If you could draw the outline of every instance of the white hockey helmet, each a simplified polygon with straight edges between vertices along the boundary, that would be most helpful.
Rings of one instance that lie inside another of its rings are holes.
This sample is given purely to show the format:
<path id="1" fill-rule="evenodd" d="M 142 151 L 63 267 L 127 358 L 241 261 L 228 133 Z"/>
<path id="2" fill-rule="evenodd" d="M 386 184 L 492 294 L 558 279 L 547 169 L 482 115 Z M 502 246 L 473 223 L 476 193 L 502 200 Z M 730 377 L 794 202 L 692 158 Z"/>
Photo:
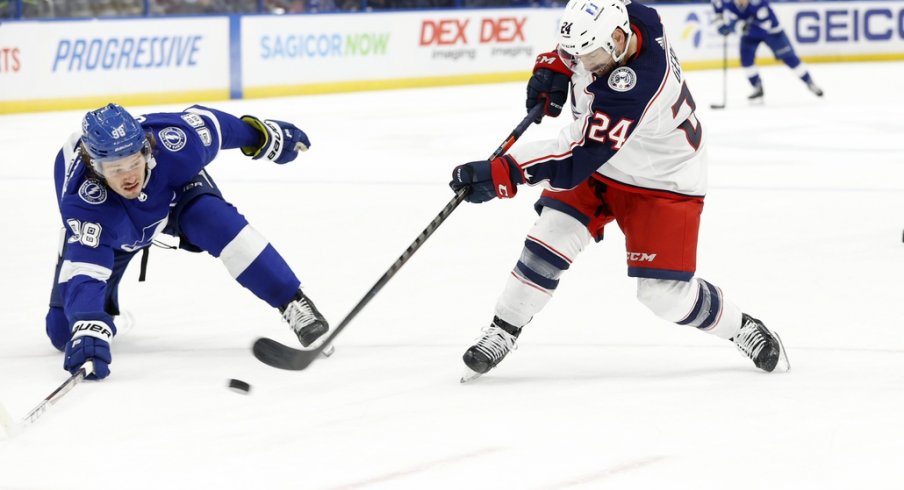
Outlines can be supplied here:
<path id="1" fill-rule="evenodd" d="M 602 50 L 597 54 L 607 53 L 615 63 L 621 62 L 627 52 L 632 33 L 625 3 L 621 0 L 568 0 L 561 18 L 558 39 L 559 53 L 563 60 L 572 65 L 572 70 L 578 66 L 577 59 L 593 54 L 596 50 Z M 624 50 L 620 53 L 616 53 L 617 47 L 612 35 L 615 29 L 620 29 L 625 33 L 626 41 Z"/>

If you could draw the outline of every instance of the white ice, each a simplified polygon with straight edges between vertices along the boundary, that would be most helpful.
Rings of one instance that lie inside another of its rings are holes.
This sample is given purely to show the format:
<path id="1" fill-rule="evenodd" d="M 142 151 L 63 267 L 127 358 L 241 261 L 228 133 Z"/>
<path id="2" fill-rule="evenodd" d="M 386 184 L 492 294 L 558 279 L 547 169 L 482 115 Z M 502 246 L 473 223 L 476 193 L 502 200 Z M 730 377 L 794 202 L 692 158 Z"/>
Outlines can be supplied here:
<path id="1" fill-rule="evenodd" d="M 698 274 L 722 288 L 728 297 L 782 335 L 793 367 L 789 374 L 764 374 L 724 340 L 659 320 L 634 299 L 634 281 L 626 277 L 623 238 L 616 228 L 576 261 L 549 306 L 525 329 L 518 349 L 495 370 L 472 384 L 460 385 L 461 355 L 492 317 L 495 300 L 518 256 L 540 188 L 524 188 L 514 200 L 461 206 L 336 340 L 337 353 L 301 372 L 278 371 L 254 360 L 249 349 L 254 337 L 269 336 L 291 344 L 294 338 L 275 312 L 232 281 L 219 261 L 209 256 L 153 249 L 146 283 L 139 283 L 134 262 L 121 287 L 121 301 L 138 323 L 115 340 L 111 378 L 79 385 L 19 437 L 0 441 L 0 489 L 94 488 L 429 489 L 898 489 L 904 487 L 904 130 L 903 63 L 811 65 L 827 96 L 818 100 L 784 67 L 763 68 L 767 104 L 748 107 L 746 82 L 739 70 L 730 70 L 727 109 L 708 108 L 722 99 L 722 71 L 687 73 L 711 151 L 710 185 L 700 238 Z M 219 109 L 297 122 L 312 137 L 313 149 L 286 167 L 250 161 L 233 150 L 208 167 L 226 195 L 286 257 L 319 307 L 336 325 L 452 197 L 446 183 L 454 165 L 487 157 L 523 116 L 523 83 L 210 103 Z M 3 236 L 0 240 L 0 402 L 20 418 L 68 376 L 42 325 L 55 261 L 58 227 L 51 168 L 58 146 L 78 127 L 82 111 L 0 116 L 0 202 Z M 528 129 L 522 139 L 552 137 L 564 122 L 559 118 Z M 229 377 L 252 383 L 246 397 L 225 388 Z M 133 108 L 134 112 L 178 110 L 181 106 Z"/>

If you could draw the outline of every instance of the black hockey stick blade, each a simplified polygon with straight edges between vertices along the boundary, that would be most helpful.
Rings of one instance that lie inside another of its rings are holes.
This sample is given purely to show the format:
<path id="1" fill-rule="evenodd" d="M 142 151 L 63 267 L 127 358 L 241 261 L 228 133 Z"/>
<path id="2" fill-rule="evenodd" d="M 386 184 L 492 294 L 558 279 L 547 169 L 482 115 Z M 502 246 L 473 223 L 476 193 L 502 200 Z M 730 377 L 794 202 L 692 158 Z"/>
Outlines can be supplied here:
<path id="1" fill-rule="evenodd" d="M 296 371 L 305 369 L 316 357 L 316 355 L 308 355 L 311 351 L 305 351 L 287 346 L 269 338 L 262 337 L 257 339 L 253 345 L 253 353 L 256 358 L 262 362 L 268 365 L 276 368 Z"/>
<path id="2" fill-rule="evenodd" d="M 339 325 L 334 328 L 327 337 L 317 348 L 309 350 L 297 349 L 268 338 L 259 338 L 254 342 L 252 351 L 255 357 L 262 362 L 273 367 L 289 370 L 302 370 L 308 367 L 321 353 L 346 327 L 351 321 L 373 298 L 459 205 L 465 198 L 466 189 L 460 189 L 455 195 L 395 262 L 371 288 Z M 505 153 L 531 124 L 542 113 L 543 105 L 538 103 L 517 126 L 494 152 L 488 160 L 491 160 Z"/>
<path id="3" fill-rule="evenodd" d="M 710 105 L 711 109 L 723 109 L 727 106 L 724 104 L 712 104 Z"/>

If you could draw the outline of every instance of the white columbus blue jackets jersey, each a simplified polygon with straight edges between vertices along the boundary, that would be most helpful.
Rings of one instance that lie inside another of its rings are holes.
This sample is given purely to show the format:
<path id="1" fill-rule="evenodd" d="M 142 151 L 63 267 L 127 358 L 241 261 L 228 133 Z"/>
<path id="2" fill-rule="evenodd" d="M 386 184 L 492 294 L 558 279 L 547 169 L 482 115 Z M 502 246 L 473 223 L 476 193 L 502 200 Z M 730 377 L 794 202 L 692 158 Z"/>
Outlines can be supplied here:
<path id="1" fill-rule="evenodd" d="M 522 170 L 528 183 L 544 185 L 553 190 L 571 189 L 591 176 L 639 190 L 653 190 L 691 196 L 705 196 L 707 184 L 705 132 L 694 112 L 696 106 L 683 76 L 679 62 L 667 39 L 657 12 L 651 8 L 629 1 L 627 8 L 638 51 L 625 65 L 615 69 L 606 77 L 575 73 L 572 77 L 571 101 L 574 121 L 561 131 L 557 139 L 519 145 L 509 153 Z"/>

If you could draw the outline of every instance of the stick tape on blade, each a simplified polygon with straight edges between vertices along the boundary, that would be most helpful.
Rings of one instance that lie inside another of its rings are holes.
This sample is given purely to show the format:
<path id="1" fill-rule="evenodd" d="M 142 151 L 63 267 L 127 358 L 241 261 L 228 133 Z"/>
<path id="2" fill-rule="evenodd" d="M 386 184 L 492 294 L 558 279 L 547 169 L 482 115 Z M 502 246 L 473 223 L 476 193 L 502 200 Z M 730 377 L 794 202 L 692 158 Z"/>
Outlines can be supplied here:
<path id="1" fill-rule="evenodd" d="M 11 416 L 4 406 L 0 403 L 0 439 L 12 437 L 15 433 L 18 425 Z"/>

